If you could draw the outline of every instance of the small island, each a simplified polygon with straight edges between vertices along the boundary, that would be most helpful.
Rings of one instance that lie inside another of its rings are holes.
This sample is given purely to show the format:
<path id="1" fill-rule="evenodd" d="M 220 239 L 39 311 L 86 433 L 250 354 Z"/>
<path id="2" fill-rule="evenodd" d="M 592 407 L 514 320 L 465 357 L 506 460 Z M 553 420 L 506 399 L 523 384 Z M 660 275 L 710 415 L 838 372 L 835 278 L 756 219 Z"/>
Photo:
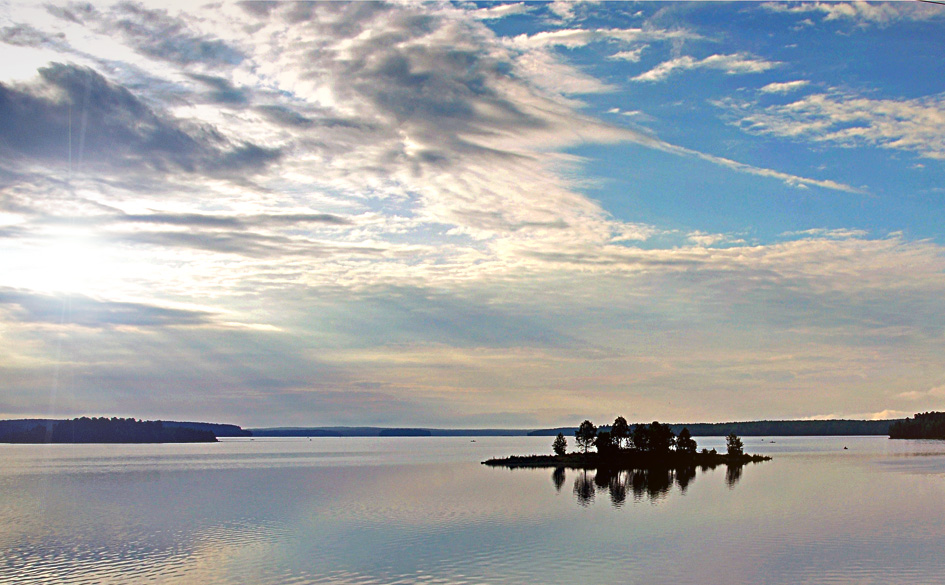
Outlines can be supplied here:
<path id="1" fill-rule="evenodd" d="M 530 455 L 488 459 L 483 465 L 513 468 L 527 468 L 560 467 L 582 469 L 685 469 L 696 467 L 710 468 L 720 465 L 737 466 L 770 460 L 768 456 L 745 454 L 742 440 L 733 433 L 727 437 L 727 451 L 723 453 L 706 449 L 698 450 L 696 441 L 692 437 L 687 428 L 683 428 L 678 436 L 673 433 L 670 426 L 656 421 L 648 425 L 642 424 L 636 425 L 631 429 L 624 417 L 618 417 L 608 430 L 601 430 L 588 420 L 584 421 L 575 433 L 575 439 L 580 451 L 567 453 L 567 439 L 560 432 L 552 443 L 553 455 Z M 597 451 L 588 451 L 593 446 Z"/>

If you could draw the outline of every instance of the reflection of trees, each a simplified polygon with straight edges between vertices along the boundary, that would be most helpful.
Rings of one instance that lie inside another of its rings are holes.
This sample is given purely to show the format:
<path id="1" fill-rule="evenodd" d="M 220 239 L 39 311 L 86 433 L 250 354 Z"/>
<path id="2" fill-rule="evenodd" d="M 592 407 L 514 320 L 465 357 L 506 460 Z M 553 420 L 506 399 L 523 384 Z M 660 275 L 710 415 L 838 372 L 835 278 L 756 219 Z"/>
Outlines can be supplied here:
<path id="1" fill-rule="evenodd" d="M 627 495 L 628 471 L 619 471 L 611 476 L 608 484 L 608 488 L 611 501 L 614 507 L 621 507 L 626 500 Z"/>
<path id="2" fill-rule="evenodd" d="M 697 474 L 697 466 L 692 466 L 675 469 L 660 468 L 642 469 L 620 469 L 600 468 L 592 475 L 585 469 L 575 478 L 573 492 L 579 504 L 586 507 L 592 503 L 597 492 L 606 492 L 613 506 L 617 508 L 622 507 L 626 502 L 628 495 L 632 493 L 633 499 L 638 502 L 644 501 L 657 502 L 667 497 L 675 484 L 683 495 L 695 479 Z M 727 465 L 725 479 L 729 488 L 733 488 L 741 477 L 743 466 Z M 559 467 L 553 471 L 552 479 L 559 492 L 565 480 L 565 468 Z M 714 467 L 701 466 L 698 468 L 705 472 Z"/>
<path id="3" fill-rule="evenodd" d="M 579 504 L 586 507 L 592 503 L 595 496 L 595 489 L 594 482 L 587 477 L 587 470 L 584 470 L 575 480 L 573 490 Z"/>
<path id="4" fill-rule="evenodd" d="M 685 493 L 689 485 L 694 479 L 696 475 L 696 470 L 694 466 L 690 467 L 682 468 L 675 470 L 675 478 L 676 482 L 679 487 L 681 492 Z"/>
<path id="5" fill-rule="evenodd" d="M 561 489 L 566 479 L 566 472 L 564 467 L 556 467 L 552 474 L 552 480 L 555 486 L 556 491 L 560 492 Z"/>

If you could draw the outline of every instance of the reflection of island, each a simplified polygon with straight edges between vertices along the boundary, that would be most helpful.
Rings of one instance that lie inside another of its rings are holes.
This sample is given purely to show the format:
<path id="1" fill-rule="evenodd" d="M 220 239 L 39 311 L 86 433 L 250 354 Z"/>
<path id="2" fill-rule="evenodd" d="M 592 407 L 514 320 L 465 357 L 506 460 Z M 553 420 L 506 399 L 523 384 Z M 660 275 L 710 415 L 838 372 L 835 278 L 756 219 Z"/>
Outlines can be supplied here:
<path id="1" fill-rule="evenodd" d="M 586 469 L 579 470 L 573 484 L 573 493 L 579 504 L 586 507 L 593 502 L 597 493 L 607 492 L 613 507 L 621 507 L 626 502 L 628 495 L 632 495 L 633 501 L 657 501 L 665 497 L 675 485 L 684 494 L 696 475 L 696 467 L 675 469 L 640 469 L 622 470 L 598 469 L 592 474 Z M 566 479 L 565 468 L 557 468 L 554 473 L 561 478 L 562 482 Z"/>
<path id="2" fill-rule="evenodd" d="M 727 453 L 718 453 L 715 449 L 698 451 L 696 442 L 685 427 L 677 437 L 668 426 L 655 422 L 649 425 L 636 425 L 632 431 L 622 416 L 618 418 L 610 428 L 601 432 L 589 421 L 585 421 L 574 435 L 582 452 L 566 453 L 567 441 L 560 432 L 552 445 L 555 455 L 514 456 L 487 460 L 484 465 L 512 468 L 555 468 L 551 479 L 559 492 L 566 481 L 566 468 L 582 470 L 574 482 L 573 492 L 580 504 L 587 505 L 593 500 L 597 492 L 607 491 L 613 504 L 620 507 L 626 499 L 628 493 L 632 493 L 635 500 L 644 499 L 656 500 L 665 496 L 674 484 L 684 493 L 695 477 L 697 467 L 705 471 L 721 465 L 726 465 L 726 482 L 731 488 L 739 481 L 744 464 L 771 460 L 768 456 L 744 454 L 742 441 L 732 433 L 727 438 Z M 596 470 L 591 478 L 588 474 L 588 470 Z M 596 451 L 587 451 L 590 446 L 596 447 Z"/>

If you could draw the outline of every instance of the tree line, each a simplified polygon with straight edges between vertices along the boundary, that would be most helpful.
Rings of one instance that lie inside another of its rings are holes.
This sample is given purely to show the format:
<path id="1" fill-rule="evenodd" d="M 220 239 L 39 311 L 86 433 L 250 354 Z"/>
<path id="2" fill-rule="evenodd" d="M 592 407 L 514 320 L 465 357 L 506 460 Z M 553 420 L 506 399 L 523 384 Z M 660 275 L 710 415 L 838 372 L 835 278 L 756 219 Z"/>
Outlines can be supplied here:
<path id="1" fill-rule="evenodd" d="M 945 439 L 945 412 L 928 412 L 924 413 L 916 413 L 914 417 L 898 421 L 891 426 L 889 430 L 889 435 L 891 439 Z"/>
<path id="2" fill-rule="evenodd" d="M 54 421 L 48 420 L 22 429 L 10 431 L 0 436 L 0 442 L 15 443 L 167 443 L 190 442 L 214 442 L 218 440 L 211 430 L 196 429 L 179 426 L 165 425 L 160 421 L 144 421 L 131 418 L 82 417 L 69 420 Z"/>
<path id="3" fill-rule="evenodd" d="M 618 416 L 608 430 L 602 430 L 588 420 L 583 421 L 574 434 L 576 444 L 585 455 L 592 446 L 602 456 L 631 451 L 656 454 L 666 454 L 672 452 L 683 454 L 695 454 L 698 447 L 688 428 L 683 426 L 678 435 L 674 433 L 671 426 L 654 421 L 649 424 L 637 424 L 631 428 L 624 417 Z M 727 451 L 728 455 L 741 455 L 744 453 L 742 440 L 733 432 L 726 437 Z M 556 455 L 563 456 L 567 454 L 567 439 L 560 431 L 551 446 Z M 716 454 L 714 449 L 709 451 L 703 448 L 703 452 Z"/>

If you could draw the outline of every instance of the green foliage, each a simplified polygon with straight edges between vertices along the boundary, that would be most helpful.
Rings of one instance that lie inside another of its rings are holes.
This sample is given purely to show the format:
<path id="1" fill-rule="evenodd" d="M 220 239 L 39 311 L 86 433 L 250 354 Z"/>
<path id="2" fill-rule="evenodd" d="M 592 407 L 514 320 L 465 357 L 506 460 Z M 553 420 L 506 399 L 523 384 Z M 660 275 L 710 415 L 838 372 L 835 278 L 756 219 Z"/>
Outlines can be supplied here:
<path id="1" fill-rule="evenodd" d="M 744 451 L 743 450 L 743 442 L 735 433 L 731 433 L 726 437 L 727 451 L 728 455 L 742 455 Z"/>
<path id="2" fill-rule="evenodd" d="M 566 454 L 567 445 L 567 441 L 562 433 L 558 433 L 558 434 L 552 445 L 553 451 L 556 455 L 562 456 Z"/>
<path id="3" fill-rule="evenodd" d="M 588 448 L 594 445 L 595 439 L 597 435 L 597 427 L 588 420 L 584 420 L 575 433 L 576 441 L 579 447 L 581 447 L 586 454 Z"/>

